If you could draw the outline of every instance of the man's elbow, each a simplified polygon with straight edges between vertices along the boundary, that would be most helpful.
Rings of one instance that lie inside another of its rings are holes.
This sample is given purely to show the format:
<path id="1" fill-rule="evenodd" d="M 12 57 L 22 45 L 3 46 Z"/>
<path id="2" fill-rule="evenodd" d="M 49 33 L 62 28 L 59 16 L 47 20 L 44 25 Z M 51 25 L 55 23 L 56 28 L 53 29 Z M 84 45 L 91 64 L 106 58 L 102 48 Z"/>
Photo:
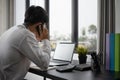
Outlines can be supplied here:
<path id="1" fill-rule="evenodd" d="M 47 70 L 49 66 L 49 62 L 46 62 L 42 65 L 41 70 L 46 71 Z"/>
<path id="2" fill-rule="evenodd" d="M 47 70 L 49 66 L 50 65 L 45 65 L 41 67 L 42 72 L 43 71 L 47 71 Z"/>

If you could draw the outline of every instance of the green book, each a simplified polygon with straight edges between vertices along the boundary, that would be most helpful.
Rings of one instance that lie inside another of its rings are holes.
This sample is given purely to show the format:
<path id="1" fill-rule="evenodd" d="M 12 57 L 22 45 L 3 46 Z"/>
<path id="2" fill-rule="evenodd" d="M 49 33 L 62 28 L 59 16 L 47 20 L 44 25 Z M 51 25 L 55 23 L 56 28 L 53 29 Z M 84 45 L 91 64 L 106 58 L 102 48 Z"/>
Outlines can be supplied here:
<path id="1" fill-rule="evenodd" d="M 118 33 L 116 34 L 115 35 L 115 71 L 120 71 L 120 34 Z"/>

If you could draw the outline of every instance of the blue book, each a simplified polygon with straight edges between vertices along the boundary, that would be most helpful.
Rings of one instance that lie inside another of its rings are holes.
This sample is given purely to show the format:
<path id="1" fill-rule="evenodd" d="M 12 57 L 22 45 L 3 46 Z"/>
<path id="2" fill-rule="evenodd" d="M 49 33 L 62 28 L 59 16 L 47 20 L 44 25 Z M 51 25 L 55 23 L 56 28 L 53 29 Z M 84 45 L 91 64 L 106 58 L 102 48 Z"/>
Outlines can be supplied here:
<path id="1" fill-rule="evenodd" d="M 112 33 L 110 35 L 110 70 L 112 71 L 116 70 L 115 69 L 114 65 L 115 67 L 115 61 L 114 57 L 115 53 L 115 35 L 116 34 Z"/>

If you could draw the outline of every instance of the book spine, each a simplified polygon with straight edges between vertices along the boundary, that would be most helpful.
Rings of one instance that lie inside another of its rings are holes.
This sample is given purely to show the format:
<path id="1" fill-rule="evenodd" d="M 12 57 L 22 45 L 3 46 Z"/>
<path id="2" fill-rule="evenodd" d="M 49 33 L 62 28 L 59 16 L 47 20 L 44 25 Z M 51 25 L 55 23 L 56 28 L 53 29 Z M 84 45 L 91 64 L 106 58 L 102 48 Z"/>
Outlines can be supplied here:
<path id="1" fill-rule="evenodd" d="M 109 70 L 110 64 L 109 66 L 110 62 L 110 55 L 109 57 L 110 53 L 109 49 L 110 47 L 109 48 L 110 45 L 110 34 L 108 32 L 106 35 L 106 70 Z"/>
<path id="2" fill-rule="evenodd" d="M 115 71 L 120 71 L 119 66 L 120 68 L 119 64 L 120 66 L 120 34 L 115 34 Z"/>
<path id="3" fill-rule="evenodd" d="M 113 71 L 114 71 L 114 60 L 115 48 L 115 35 L 116 34 L 112 33 L 110 35 L 110 70 Z"/>

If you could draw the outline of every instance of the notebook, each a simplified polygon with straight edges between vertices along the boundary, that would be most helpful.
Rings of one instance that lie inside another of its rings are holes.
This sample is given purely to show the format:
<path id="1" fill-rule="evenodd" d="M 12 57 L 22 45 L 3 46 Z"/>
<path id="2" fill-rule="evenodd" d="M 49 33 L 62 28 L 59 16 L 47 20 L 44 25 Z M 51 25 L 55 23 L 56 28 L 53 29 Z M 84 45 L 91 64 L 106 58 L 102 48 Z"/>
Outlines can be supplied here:
<path id="1" fill-rule="evenodd" d="M 60 43 L 58 44 L 57 44 L 54 55 L 53 56 L 50 62 L 49 66 L 55 66 L 66 65 L 70 63 L 71 63 L 73 57 L 74 47 L 75 49 L 75 44 L 73 43 Z"/>

